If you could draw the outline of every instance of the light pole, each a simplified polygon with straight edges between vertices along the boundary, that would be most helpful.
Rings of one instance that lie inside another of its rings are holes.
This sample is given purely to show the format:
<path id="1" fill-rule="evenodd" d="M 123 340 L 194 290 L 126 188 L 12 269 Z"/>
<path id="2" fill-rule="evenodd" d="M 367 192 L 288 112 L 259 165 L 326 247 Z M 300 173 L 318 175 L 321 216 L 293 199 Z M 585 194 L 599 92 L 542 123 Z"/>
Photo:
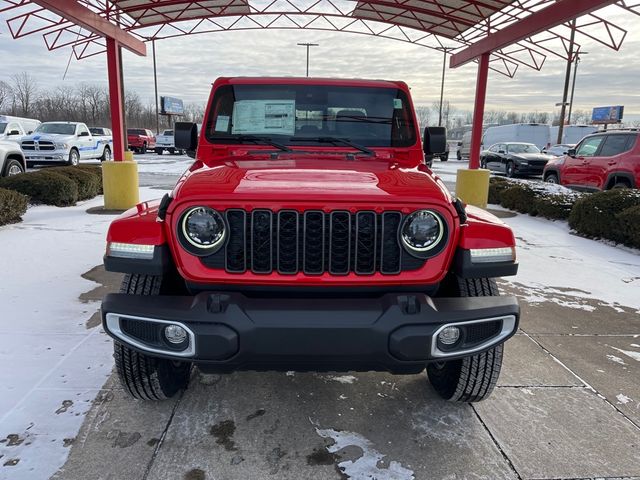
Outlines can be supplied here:
<path id="1" fill-rule="evenodd" d="M 315 46 L 319 46 L 319 44 L 309 43 L 299 43 L 296 45 L 301 46 L 305 46 L 306 48 L 306 77 L 309 77 L 309 51 L 310 47 Z"/>
<path id="2" fill-rule="evenodd" d="M 443 52 L 443 63 L 442 72 L 441 87 L 440 98 L 439 113 L 439 117 L 438 126 L 442 126 L 443 101 L 444 89 L 445 78 L 446 64 L 447 54 L 455 49 L 451 47 L 442 47 L 441 49 Z"/>
<path id="3" fill-rule="evenodd" d="M 571 94 L 569 105 L 568 119 L 568 123 L 571 124 L 571 119 L 574 101 L 574 97 L 576 81 L 578 65 L 580 61 L 580 56 L 588 54 L 588 52 L 582 52 L 578 51 L 575 55 L 574 65 L 574 69 Z"/>
<path id="4" fill-rule="evenodd" d="M 576 26 L 576 20 L 574 19 L 571 23 L 571 29 L 569 47 L 564 87 L 558 132 L 557 143 L 559 144 L 563 143 L 562 141 L 566 108 L 568 93 L 571 71 L 571 64 L 573 59 L 574 45 Z"/>

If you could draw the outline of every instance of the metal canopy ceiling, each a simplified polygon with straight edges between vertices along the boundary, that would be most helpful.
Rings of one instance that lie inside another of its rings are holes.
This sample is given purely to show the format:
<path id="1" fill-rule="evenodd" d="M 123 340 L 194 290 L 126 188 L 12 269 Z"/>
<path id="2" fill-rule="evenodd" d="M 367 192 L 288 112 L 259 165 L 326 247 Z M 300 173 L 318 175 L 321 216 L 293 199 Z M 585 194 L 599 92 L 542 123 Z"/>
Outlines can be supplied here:
<path id="1" fill-rule="evenodd" d="M 164 39 L 200 33 L 264 29 L 298 29 L 345 32 L 387 38 L 454 53 L 554 3 L 568 0 L 272 0 L 213 0 L 193 1 L 171 0 L 77 0 L 81 4 L 128 32 L 144 41 Z M 104 39 L 83 29 L 28 0 L 0 0 L 0 13 L 5 19 L 12 36 L 17 38 L 36 33 L 42 34 L 49 50 L 72 47 L 78 60 L 106 51 Z M 491 69 L 512 77 L 520 65 L 540 70 L 549 54 L 567 59 L 571 25 L 567 23 L 551 30 L 526 39 L 491 54 Z M 627 32 L 597 13 L 578 18 L 576 26 L 576 42 L 587 37 L 615 50 L 620 48 Z M 640 2 L 636 0 L 618 0 L 617 7 L 640 16 Z"/>

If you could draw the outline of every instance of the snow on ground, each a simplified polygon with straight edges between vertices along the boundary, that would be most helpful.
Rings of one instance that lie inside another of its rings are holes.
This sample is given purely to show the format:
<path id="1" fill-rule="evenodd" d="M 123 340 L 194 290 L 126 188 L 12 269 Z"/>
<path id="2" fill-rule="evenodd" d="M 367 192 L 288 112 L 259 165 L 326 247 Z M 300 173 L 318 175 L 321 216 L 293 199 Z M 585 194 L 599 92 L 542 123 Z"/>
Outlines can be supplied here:
<path id="1" fill-rule="evenodd" d="M 135 154 L 134 159 L 138 164 L 138 169 L 139 173 L 170 174 L 180 175 L 192 165 L 194 160 L 188 156 L 168 155 L 170 154 L 158 155 L 154 153 L 150 154 Z"/>
<path id="2" fill-rule="evenodd" d="M 78 297 L 99 285 L 80 276 L 102 262 L 107 227 L 114 216 L 86 214 L 85 209 L 103 204 L 102 196 L 73 207 L 61 208 L 46 206 L 30 207 L 20 224 L 0 227 L 0 245 L 4 260 L 0 280 L 0 364 L 0 479 L 46 479 L 64 463 L 72 441 L 93 401 L 113 367 L 111 341 L 99 328 L 87 329 L 86 322 L 99 307 L 98 303 L 82 303 Z M 142 188 L 140 197 L 145 200 L 161 196 L 163 192 Z"/>

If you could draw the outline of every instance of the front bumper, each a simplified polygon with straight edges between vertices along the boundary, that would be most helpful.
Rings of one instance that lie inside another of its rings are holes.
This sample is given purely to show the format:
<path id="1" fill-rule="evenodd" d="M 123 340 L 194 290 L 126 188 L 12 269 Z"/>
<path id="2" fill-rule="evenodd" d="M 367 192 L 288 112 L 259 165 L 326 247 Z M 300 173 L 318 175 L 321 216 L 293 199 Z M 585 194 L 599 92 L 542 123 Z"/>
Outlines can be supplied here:
<path id="1" fill-rule="evenodd" d="M 135 349 L 157 357 L 191 361 L 206 371 L 227 372 L 237 370 L 389 371 L 397 373 L 416 373 L 424 369 L 426 362 L 461 358 L 487 350 L 503 342 L 516 332 L 519 319 L 519 307 L 514 297 L 431 298 L 424 294 L 388 294 L 375 298 L 252 298 L 239 293 L 205 293 L 194 296 L 171 296 L 149 297 L 121 294 L 108 294 L 102 304 L 103 326 L 109 335 Z M 164 338 L 163 329 L 170 323 L 181 325 L 188 333 L 188 345 L 178 351 Z M 461 328 L 461 338 L 454 348 L 444 346 L 437 341 L 437 334 L 449 324 Z"/>
<path id="2" fill-rule="evenodd" d="M 58 150 L 24 150 L 24 154 L 26 161 L 59 162 L 68 160 L 70 151 Z"/>
<path id="3" fill-rule="evenodd" d="M 544 165 L 524 165 L 520 163 L 516 163 L 515 168 L 515 172 L 518 174 L 523 175 L 538 176 L 543 174 Z"/>

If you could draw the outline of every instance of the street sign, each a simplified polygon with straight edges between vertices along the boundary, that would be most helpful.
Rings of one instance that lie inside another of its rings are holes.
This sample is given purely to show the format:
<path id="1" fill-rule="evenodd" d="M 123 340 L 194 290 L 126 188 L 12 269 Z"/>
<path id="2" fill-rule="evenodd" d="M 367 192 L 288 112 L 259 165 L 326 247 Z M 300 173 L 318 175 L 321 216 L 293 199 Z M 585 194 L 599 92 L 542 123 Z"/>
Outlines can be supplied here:
<path id="1" fill-rule="evenodd" d="M 606 124 L 619 123 L 622 121 L 624 110 L 624 106 L 608 106 L 606 107 L 597 107 L 593 109 L 592 116 L 592 124 Z"/>

